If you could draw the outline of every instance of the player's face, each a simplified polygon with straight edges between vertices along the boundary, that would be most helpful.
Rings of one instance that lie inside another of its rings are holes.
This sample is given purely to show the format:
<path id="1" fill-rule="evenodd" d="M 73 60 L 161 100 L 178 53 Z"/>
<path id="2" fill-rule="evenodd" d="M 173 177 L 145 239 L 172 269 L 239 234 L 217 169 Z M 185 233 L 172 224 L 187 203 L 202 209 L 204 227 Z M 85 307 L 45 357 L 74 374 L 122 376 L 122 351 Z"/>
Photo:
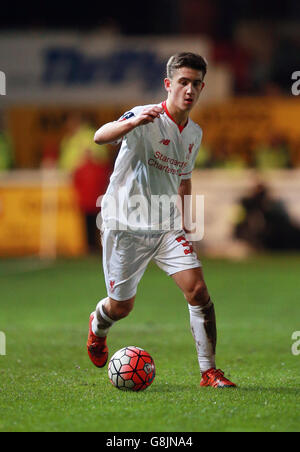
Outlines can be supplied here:
<path id="1" fill-rule="evenodd" d="M 172 104 L 179 109 L 183 111 L 188 111 L 192 109 L 197 102 L 201 92 L 204 86 L 203 79 L 204 77 L 202 71 L 184 67 L 176 70 L 172 79 L 165 79 L 165 87 L 168 92 L 168 97 Z"/>

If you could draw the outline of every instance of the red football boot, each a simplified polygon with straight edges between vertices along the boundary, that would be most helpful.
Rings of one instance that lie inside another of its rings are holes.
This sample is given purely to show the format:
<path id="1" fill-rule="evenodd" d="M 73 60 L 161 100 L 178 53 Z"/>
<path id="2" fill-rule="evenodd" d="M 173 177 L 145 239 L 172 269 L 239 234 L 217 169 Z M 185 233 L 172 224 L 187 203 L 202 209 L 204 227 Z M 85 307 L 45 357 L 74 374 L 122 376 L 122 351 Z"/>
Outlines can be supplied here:
<path id="1" fill-rule="evenodd" d="M 216 388 L 233 388 L 237 386 L 232 382 L 224 377 L 224 372 L 219 369 L 211 368 L 202 374 L 202 379 L 200 383 L 200 387 L 205 387 L 210 386 Z"/>
<path id="2" fill-rule="evenodd" d="M 87 344 L 87 348 L 88 354 L 91 360 L 96 367 L 101 368 L 105 366 L 107 362 L 108 358 L 108 348 L 106 342 L 106 337 L 99 337 L 94 334 L 92 330 L 92 323 L 94 318 L 95 312 L 91 314 L 89 324 L 89 331 Z"/>

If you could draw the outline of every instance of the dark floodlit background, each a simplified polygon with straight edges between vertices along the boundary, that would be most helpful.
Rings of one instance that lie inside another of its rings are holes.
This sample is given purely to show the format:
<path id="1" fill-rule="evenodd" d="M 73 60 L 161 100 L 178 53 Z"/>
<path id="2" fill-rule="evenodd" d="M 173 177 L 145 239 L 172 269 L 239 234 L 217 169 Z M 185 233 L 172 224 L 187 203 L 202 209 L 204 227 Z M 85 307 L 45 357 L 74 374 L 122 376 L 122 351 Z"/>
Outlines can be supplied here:
<path id="1" fill-rule="evenodd" d="M 1 74 L 0 119 L 0 256 L 37 256 L 41 257 L 78 256 L 91 252 L 99 252 L 99 238 L 94 226 L 98 210 L 95 206 L 97 197 L 105 191 L 118 149 L 111 146 L 96 147 L 93 143 L 94 131 L 104 123 L 115 119 L 132 106 L 163 101 L 166 95 L 162 83 L 166 62 L 169 56 L 178 51 L 195 51 L 206 57 L 209 67 L 205 90 L 192 118 L 203 128 L 204 136 L 193 177 L 194 193 L 205 194 L 205 236 L 200 245 L 202 253 L 243 257 L 255 251 L 273 250 L 288 251 L 300 249 L 300 169 L 300 83 L 300 5 L 298 0 L 266 2 L 249 0 L 164 0 L 142 3 L 134 0 L 129 2 L 101 2 L 84 4 L 53 3 L 32 7 L 27 3 L 22 6 L 2 6 L 0 18 L 0 66 Z"/>

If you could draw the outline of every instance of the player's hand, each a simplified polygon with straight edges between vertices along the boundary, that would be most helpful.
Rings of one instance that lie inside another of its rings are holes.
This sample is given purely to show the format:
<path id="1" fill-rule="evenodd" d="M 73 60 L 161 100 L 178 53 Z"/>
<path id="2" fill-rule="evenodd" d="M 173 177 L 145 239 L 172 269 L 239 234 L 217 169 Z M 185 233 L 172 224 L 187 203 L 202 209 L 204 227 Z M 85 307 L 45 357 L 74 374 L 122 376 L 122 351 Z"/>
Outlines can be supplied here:
<path id="1" fill-rule="evenodd" d="M 164 110 L 162 107 L 156 106 L 152 106 L 154 107 L 147 107 L 135 118 L 133 120 L 136 127 L 141 125 L 145 125 L 149 123 L 153 123 L 155 119 L 160 117 L 161 114 L 164 114 Z"/>

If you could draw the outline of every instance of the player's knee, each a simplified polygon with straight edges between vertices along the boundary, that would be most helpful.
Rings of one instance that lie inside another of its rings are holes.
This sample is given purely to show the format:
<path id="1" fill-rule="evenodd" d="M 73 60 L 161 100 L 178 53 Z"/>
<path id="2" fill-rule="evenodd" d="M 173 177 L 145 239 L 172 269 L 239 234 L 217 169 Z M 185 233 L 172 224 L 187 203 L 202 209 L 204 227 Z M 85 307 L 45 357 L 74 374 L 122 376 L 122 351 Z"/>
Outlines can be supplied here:
<path id="1" fill-rule="evenodd" d="M 197 305 L 206 305 L 209 299 L 209 295 L 208 290 L 206 284 L 202 281 L 200 281 L 196 283 L 191 291 L 188 296 L 187 299 L 190 304 Z"/>

